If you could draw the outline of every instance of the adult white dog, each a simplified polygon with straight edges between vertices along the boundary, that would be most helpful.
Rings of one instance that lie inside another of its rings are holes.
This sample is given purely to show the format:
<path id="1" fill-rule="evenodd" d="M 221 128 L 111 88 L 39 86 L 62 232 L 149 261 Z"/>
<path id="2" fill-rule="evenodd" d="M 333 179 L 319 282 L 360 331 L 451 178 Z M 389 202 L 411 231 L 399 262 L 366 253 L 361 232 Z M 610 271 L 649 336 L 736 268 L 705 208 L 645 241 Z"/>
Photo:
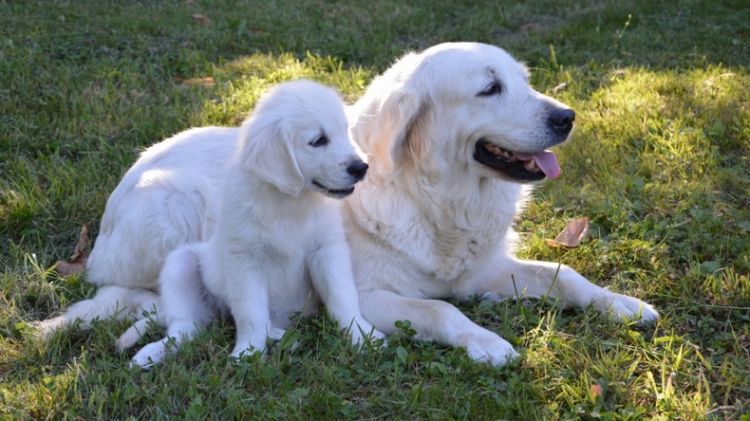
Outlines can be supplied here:
<path id="1" fill-rule="evenodd" d="M 472 359 L 500 365 L 517 355 L 511 345 L 496 334 L 472 322 L 454 306 L 438 298 L 452 297 L 463 298 L 478 294 L 537 297 L 547 294 L 565 305 L 594 307 L 619 319 L 655 320 L 659 314 L 646 302 L 596 286 L 566 265 L 517 259 L 512 252 L 516 235 L 510 227 L 529 191 L 528 183 L 558 176 L 560 169 L 554 154 L 545 149 L 565 141 L 571 132 L 575 115 L 568 107 L 531 89 L 526 69 L 500 48 L 478 43 L 445 43 L 416 54 L 407 54 L 371 83 L 365 94 L 350 110 L 352 136 L 370 157 L 369 177 L 344 203 L 344 215 L 363 315 L 378 331 L 393 333 L 395 320 L 410 320 L 419 340 L 431 340 L 466 348 Z M 88 279 L 96 284 L 132 288 L 154 288 L 156 275 L 165 255 L 180 244 L 199 238 L 215 218 L 215 187 L 225 176 L 215 169 L 229 156 L 229 149 L 214 148 L 207 143 L 177 150 L 172 144 L 160 147 L 161 160 L 144 156 L 126 176 L 110 198 L 103 219 L 101 233 L 88 264 Z M 149 183 L 148 172 L 164 173 L 180 179 L 179 183 L 166 182 Z M 94 297 L 92 308 L 112 307 Z"/>

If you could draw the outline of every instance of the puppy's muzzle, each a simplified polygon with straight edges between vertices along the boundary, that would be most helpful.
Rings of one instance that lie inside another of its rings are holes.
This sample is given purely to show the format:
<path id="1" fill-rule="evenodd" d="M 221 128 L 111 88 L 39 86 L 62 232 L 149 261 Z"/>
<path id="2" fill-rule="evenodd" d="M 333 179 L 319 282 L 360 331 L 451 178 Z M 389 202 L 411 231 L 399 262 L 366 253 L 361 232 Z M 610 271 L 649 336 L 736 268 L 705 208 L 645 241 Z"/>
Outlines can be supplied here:
<path id="1" fill-rule="evenodd" d="M 348 174 L 352 176 L 356 180 L 358 181 L 364 178 L 366 174 L 369 167 L 368 164 L 358 159 L 356 159 L 350 163 L 346 170 Z"/>

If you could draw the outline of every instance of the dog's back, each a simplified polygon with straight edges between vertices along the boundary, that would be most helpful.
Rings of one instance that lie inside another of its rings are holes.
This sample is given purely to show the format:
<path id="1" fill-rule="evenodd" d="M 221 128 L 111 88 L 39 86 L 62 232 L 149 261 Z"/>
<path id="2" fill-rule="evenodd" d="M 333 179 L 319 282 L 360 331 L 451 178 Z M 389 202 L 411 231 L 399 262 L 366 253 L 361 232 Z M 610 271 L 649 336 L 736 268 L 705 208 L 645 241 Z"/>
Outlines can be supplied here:
<path id="1" fill-rule="evenodd" d="M 187 130 L 144 151 L 138 160 L 125 175 L 107 202 L 96 243 L 87 262 L 87 281 L 99 285 L 114 285 L 156 290 L 159 271 L 166 255 L 179 245 L 204 239 L 212 228 L 212 217 L 217 211 L 211 208 L 223 187 L 226 165 L 236 146 L 238 128 L 208 127 Z M 122 247 L 135 239 L 139 242 L 136 246 Z"/>

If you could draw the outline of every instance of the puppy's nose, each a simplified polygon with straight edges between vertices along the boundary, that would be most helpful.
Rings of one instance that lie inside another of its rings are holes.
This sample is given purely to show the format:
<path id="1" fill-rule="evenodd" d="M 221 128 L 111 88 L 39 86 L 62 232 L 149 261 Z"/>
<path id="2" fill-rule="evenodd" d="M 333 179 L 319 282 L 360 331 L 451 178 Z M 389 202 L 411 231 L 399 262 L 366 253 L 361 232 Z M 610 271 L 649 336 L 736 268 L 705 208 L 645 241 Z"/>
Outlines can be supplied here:
<path id="1" fill-rule="evenodd" d="M 365 177 L 366 174 L 369 167 L 367 163 L 357 159 L 350 164 L 347 168 L 347 173 L 349 174 L 358 180 L 360 180 Z"/>
<path id="2" fill-rule="evenodd" d="M 548 121 L 549 127 L 553 130 L 558 133 L 562 133 L 566 134 L 571 131 L 575 117 L 575 112 L 570 109 L 564 109 L 556 108 L 549 113 Z"/>

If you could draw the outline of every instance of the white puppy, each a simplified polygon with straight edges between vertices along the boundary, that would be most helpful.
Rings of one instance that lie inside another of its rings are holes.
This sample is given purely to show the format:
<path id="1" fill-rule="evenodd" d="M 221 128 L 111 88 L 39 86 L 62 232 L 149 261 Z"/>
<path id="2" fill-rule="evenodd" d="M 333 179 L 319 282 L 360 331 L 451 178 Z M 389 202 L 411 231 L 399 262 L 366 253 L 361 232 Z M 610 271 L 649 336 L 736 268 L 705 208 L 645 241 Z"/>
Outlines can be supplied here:
<path id="1" fill-rule="evenodd" d="M 560 168 L 554 154 L 546 149 L 568 139 L 576 115 L 568 107 L 530 88 L 526 69 L 498 47 L 475 43 L 446 43 L 404 57 L 371 83 L 366 93 L 350 110 L 352 136 L 370 157 L 369 177 L 344 203 L 344 217 L 364 317 L 379 330 L 393 333 L 395 320 L 410 320 L 419 338 L 466 348 L 473 359 L 501 365 L 517 354 L 510 344 L 497 334 L 472 322 L 452 304 L 439 299 L 447 297 L 464 298 L 474 295 L 538 297 L 547 293 L 564 305 L 584 307 L 590 305 L 617 318 L 650 321 L 659 316 L 652 306 L 636 298 L 612 292 L 593 284 L 567 265 L 517 259 L 513 253 L 517 236 L 511 227 L 530 191 L 529 182 L 559 176 Z M 232 150 L 231 137 L 218 128 L 207 128 L 188 137 L 165 141 L 143 155 L 120 183 L 107 204 L 99 237 L 88 262 L 88 280 L 101 286 L 97 296 L 76 305 L 76 315 L 86 320 L 102 315 L 112 297 L 105 293 L 111 285 L 132 289 L 131 299 L 142 289 L 153 289 L 160 264 L 169 251 L 210 231 L 216 218 L 217 198 L 215 191 L 226 175 L 219 169 Z M 215 137 L 215 147 L 196 141 L 200 137 Z"/>
<path id="2" fill-rule="evenodd" d="M 267 337 L 279 339 L 294 312 L 313 313 L 322 300 L 331 316 L 344 328 L 349 328 L 353 342 L 357 344 L 370 333 L 380 336 L 361 316 L 338 202 L 329 198 L 340 199 L 352 193 L 356 183 L 364 178 L 368 167 L 359 157 L 348 135 L 343 103 L 333 90 L 309 81 L 296 81 L 280 85 L 268 92 L 259 102 L 252 116 L 241 128 L 239 145 L 227 171 L 218 220 L 209 241 L 184 245 L 169 254 L 160 275 L 161 304 L 159 317 L 167 327 L 167 337 L 144 347 L 132 359 L 139 366 L 160 362 L 171 339 L 178 343 L 191 337 L 225 308 L 232 314 L 236 327 L 236 343 L 231 356 L 237 357 L 246 352 L 265 351 Z M 118 341 L 122 348 L 133 342 L 132 329 Z"/>

